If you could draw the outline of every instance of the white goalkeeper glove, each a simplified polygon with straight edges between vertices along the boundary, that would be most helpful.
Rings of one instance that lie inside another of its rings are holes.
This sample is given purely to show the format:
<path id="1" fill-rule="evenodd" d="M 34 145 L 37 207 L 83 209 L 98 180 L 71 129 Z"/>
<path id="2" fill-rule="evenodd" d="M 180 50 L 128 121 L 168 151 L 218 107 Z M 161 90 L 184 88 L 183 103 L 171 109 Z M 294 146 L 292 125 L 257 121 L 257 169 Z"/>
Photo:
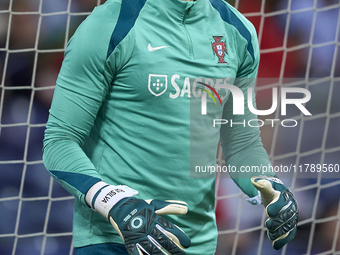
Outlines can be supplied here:
<path id="1" fill-rule="evenodd" d="M 298 213 L 298 205 L 292 192 L 287 187 L 283 185 L 282 181 L 274 177 L 259 176 L 251 178 L 251 181 L 258 191 L 260 191 L 262 202 L 264 205 L 268 218 L 265 223 L 268 230 L 268 237 L 272 242 L 273 248 L 277 250 L 281 249 L 281 248 L 295 237 L 297 231 Z"/>
<path id="2" fill-rule="evenodd" d="M 161 254 L 182 255 L 186 254 L 185 249 L 189 247 L 191 242 L 188 236 L 178 227 L 159 215 L 172 214 L 186 214 L 188 210 L 186 203 L 181 201 L 143 200 L 132 197 L 139 192 L 126 186 L 117 186 L 109 185 L 104 182 L 98 182 L 90 188 L 85 197 L 86 202 L 91 208 L 99 213 L 107 219 L 111 223 L 123 240 L 129 255 L 148 255 Z"/>

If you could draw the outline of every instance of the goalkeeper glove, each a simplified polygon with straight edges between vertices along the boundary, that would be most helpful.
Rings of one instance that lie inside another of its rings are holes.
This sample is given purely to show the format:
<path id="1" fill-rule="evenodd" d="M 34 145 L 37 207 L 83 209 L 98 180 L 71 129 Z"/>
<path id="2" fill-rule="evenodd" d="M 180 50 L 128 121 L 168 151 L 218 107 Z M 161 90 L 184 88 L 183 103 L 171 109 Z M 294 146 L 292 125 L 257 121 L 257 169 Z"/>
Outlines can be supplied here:
<path id="1" fill-rule="evenodd" d="M 98 212 L 109 220 L 123 240 L 129 255 L 141 255 L 145 254 L 149 255 L 160 254 L 185 255 L 185 248 L 189 247 L 191 242 L 188 236 L 178 227 L 159 215 L 172 214 L 187 214 L 187 203 L 180 201 L 144 200 L 132 197 L 138 193 L 138 192 L 126 186 L 117 186 L 109 185 L 104 182 L 99 182 L 90 188 L 85 197 L 86 202 L 90 205 L 92 209 Z"/>
<path id="2" fill-rule="evenodd" d="M 273 248 L 277 250 L 281 249 L 281 248 L 295 237 L 297 231 L 298 213 L 298 205 L 292 192 L 287 187 L 283 185 L 282 181 L 274 177 L 260 176 L 250 178 L 252 183 L 258 191 L 260 191 L 262 202 L 264 205 L 268 218 L 265 223 L 267 230 L 268 237 L 272 242 Z"/>

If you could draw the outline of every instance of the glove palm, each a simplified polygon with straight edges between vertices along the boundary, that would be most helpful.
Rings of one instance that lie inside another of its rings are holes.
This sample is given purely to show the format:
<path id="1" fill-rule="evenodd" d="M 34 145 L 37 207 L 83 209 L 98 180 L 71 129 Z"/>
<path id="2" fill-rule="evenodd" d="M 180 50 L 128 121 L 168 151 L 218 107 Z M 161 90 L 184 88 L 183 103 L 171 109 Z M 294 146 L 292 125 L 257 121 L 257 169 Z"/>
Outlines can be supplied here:
<path id="1" fill-rule="evenodd" d="M 165 214 L 185 214 L 187 211 L 187 206 L 184 202 L 178 201 L 167 201 L 155 200 L 147 201 L 130 197 L 123 199 L 113 206 L 109 213 L 109 219 L 111 223 L 123 239 L 128 252 L 131 255 L 150 254 L 148 255 L 161 254 L 184 255 L 185 254 L 185 248 L 189 247 L 191 242 L 188 236 L 178 227 L 159 215 Z"/>

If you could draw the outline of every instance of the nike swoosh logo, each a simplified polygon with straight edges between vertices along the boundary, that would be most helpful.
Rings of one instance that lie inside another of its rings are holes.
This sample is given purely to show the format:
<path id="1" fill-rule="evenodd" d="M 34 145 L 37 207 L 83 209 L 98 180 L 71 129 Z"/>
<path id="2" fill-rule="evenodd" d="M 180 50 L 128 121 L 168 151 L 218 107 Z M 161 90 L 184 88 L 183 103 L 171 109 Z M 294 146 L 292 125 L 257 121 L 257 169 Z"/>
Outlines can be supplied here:
<path id="1" fill-rule="evenodd" d="M 152 47 L 150 42 L 148 45 L 148 51 L 153 52 L 151 51 L 155 51 L 165 48 L 169 47 L 171 46 L 166 46 Z"/>

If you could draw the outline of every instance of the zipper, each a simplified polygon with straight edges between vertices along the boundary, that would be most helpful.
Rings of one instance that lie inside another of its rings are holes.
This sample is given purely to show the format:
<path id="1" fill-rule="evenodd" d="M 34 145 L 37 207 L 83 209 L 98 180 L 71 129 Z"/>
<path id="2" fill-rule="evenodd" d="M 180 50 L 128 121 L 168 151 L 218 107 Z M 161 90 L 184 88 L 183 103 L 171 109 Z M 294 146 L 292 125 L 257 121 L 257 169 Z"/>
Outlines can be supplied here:
<path id="1" fill-rule="evenodd" d="M 185 22 L 186 19 L 188 14 L 188 10 L 186 10 L 182 21 L 182 25 L 187 38 L 188 43 L 189 47 L 189 56 L 192 60 L 194 57 L 193 50 L 193 46 L 191 37 L 187 29 Z"/>

